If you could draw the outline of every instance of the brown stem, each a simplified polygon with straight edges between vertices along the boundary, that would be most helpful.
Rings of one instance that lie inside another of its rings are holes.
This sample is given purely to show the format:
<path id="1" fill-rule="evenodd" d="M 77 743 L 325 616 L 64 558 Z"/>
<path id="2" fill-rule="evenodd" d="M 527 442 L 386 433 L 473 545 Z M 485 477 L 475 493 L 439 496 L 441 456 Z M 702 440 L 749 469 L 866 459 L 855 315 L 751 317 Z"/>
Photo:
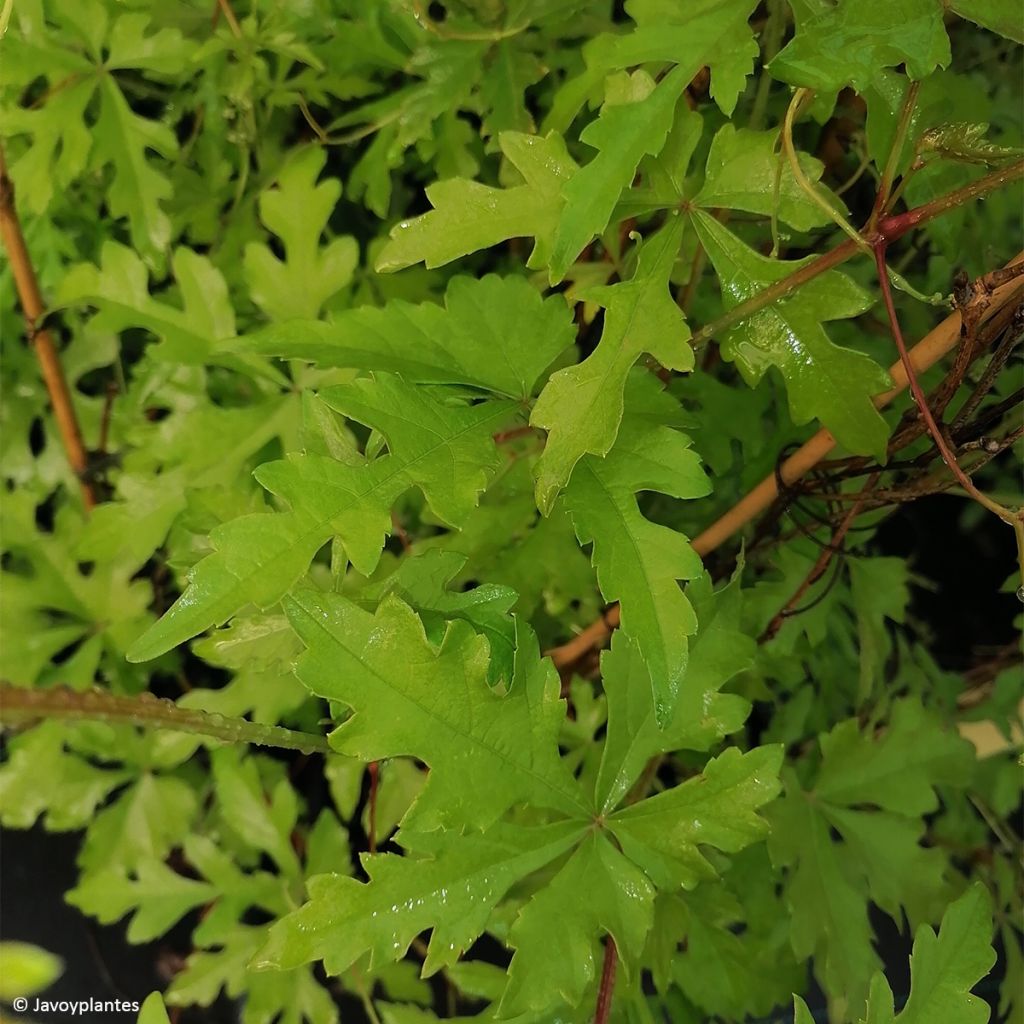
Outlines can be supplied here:
<path id="1" fill-rule="evenodd" d="M 692 547 L 701 558 L 712 552 L 764 511 L 779 497 L 779 483 L 788 487 L 807 474 L 834 449 L 836 441 L 829 431 L 821 429 L 761 482 L 693 540 Z M 565 669 L 593 648 L 601 645 L 620 621 L 619 606 L 614 605 L 605 610 L 603 616 L 566 643 L 546 652 L 558 669 Z M 950 315 L 909 351 L 912 370 L 921 372 L 931 367 L 957 344 L 960 337 L 961 315 L 959 311 Z M 895 387 L 874 399 L 875 406 L 883 408 L 906 389 L 909 379 L 904 362 L 900 359 L 889 368 Z M 982 317 L 984 322 L 1015 299 L 1018 292 L 1012 279 L 994 289 L 989 306 Z M 1008 265 L 1013 266 L 1024 261 L 1024 252 L 1020 252 Z"/>
<path id="2" fill-rule="evenodd" d="M 87 478 L 88 459 L 71 396 L 56 349 L 49 331 L 39 325 L 45 314 L 45 308 L 32 262 L 27 249 L 15 205 L 13 185 L 8 175 L 3 150 L 0 146 L 0 237 L 7 252 L 27 327 L 27 333 L 36 355 L 53 409 L 58 429 L 68 461 L 79 481 L 86 511 L 96 504 L 95 494 Z"/>
<path id="3" fill-rule="evenodd" d="M 229 0 L 217 0 L 217 5 L 215 9 L 212 23 L 215 27 L 220 12 L 223 13 L 231 31 L 235 38 L 241 38 L 242 32 L 240 25 Z"/>
<path id="4" fill-rule="evenodd" d="M 746 319 L 766 306 L 786 296 L 822 274 L 844 263 L 865 246 L 852 238 L 847 240 L 741 303 L 716 320 L 695 332 L 690 343 L 696 348 Z M 971 200 L 975 199 L 1024 177 L 1024 160 L 993 172 L 962 188 L 901 214 L 885 218 L 879 223 L 877 232 L 866 231 L 862 242 L 872 247 L 880 241 L 887 244 L 897 240 L 913 229 Z"/>
<path id="5" fill-rule="evenodd" d="M 879 479 L 880 473 L 876 472 L 869 479 L 862 493 L 852 505 L 833 533 L 831 540 L 821 551 L 813 567 L 786 603 L 773 618 L 759 638 L 758 643 L 766 643 L 775 637 L 786 620 L 794 614 L 799 603 L 807 592 L 823 575 L 832 559 L 843 544 L 844 539 L 854 520 L 860 513 L 868 497 Z"/>
<path id="6" fill-rule="evenodd" d="M 879 223 L 879 235 L 886 244 L 896 241 L 911 230 L 965 203 L 1018 180 L 1024 177 L 1024 159 L 992 172 L 974 182 L 934 200 L 898 215 L 885 218 Z M 879 239 L 869 239 L 873 244 Z"/>
<path id="7" fill-rule="evenodd" d="M 610 934 L 606 938 L 602 971 L 594 1018 L 594 1024 L 607 1024 L 610 1014 L 615 981 L 617 961 L 617 948 L 614 940 Z"/>
<path id="8" fill-rule="evenodd" d="M 966 492 L 979 504 L 1008 524 L 1014 529 L 1017 542 L 1019 566 L 1024 575 L 1024 515 L 1019 511 L 1015 513 L 991 499 L 977 488 L 971 479 L 963 470 L 934 417 L 917 377 L 902 335 L 889 283 L 885 257 L 885 242 L 879 241 L 873 247 L 880 285 L 893 337 L 906 373 L 913 398 L 933 440 L 943 460 Z"/>

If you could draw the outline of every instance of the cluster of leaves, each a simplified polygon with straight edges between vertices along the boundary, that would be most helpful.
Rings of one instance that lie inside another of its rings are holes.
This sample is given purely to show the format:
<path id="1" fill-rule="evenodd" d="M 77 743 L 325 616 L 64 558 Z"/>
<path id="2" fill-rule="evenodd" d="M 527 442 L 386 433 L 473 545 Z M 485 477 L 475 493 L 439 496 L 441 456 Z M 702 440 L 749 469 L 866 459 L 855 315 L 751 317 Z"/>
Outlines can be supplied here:
<path id="1" fill-rule="evenodd" d="M 957 730 L 965 681 L 927 654 L 928 627 L 910 619 L 911 570 L 874 548 L 875 513 L 804 612 L 767 629 L 812 569 L 829 531 L 812 523 L 756 535 L 748 556 L 704 563 L 689 540 L 774 467 L 781 452 L 822 424 L 847 456 L 883 457 L 903 409 L 878 411 L 895 354 L 877 319 L 872 261 L 815 263 L 844 243 L 838 220 L 866 221 L 880 182 L 902 174 L 896 201 L 917 207 L 1019 160 L 1020 14 L 1009 0 L 800 2 L 609 0 L 313 0 L 305 4 L 19 0 L 2 44 L 0 96 L 9 174 L 103 502 L 87 513 L 67 464 L 4 266 L 2 448 L 2 678 L 25 687 L 173 694 L 182 706 L 330 735 L 331 753 L 306 760 L 240 750 L 191 733 L 141 732 L 128 723 L 47 721 L 8 739 L 0 780 L 3 825 L 84 831 L 71 904 L 143 944 L 188 921 L 192 949 L 163 997 L 176 1008 L 241 997 L 245 1024 L 332 1024 L 348 1004 L 387 1024 L 453 1019 L 551 1021 L 687 1022 L 756 1020 L 818 985 L 832 1022 L 974 1024 L 988 1012 L 970 990 L 990 969 L 993 908 L 1004 958 L 1000 1014 L 1021 1015 L 1020 864 L 1008 820 L 1020 802 L 1012 753 L 980 758 Z M 958 267 L 977 275 L 1013 257 L 1020 184 L 921 226 L 899 243 L 899 285 L 915 294 L 947 291 Z M 916 928 L 910 997 L 898 1015 L 874 942 L 883 918 Z M 604 653 L 555 664 L 541 653 L 566 642 L 615 602 L 621 623 Z M 1016 671 L 1011 659 L 968 713 L 1014 732 Z M 899 296 L 908 333 L 935 324 L 932 308 Z M 790 132 L 790 87 L 814 91 L 804 119 Z M 1013 406 L 1009 386 L 985 400 L 991 424 Z M 757 306 L 757 295 L 795 273 L 801 285 Z M 1013 488 L 1012 472 L 992 466 L 993 487 Z M 167 1020 L 158 998 L 141 1019 Z"/>

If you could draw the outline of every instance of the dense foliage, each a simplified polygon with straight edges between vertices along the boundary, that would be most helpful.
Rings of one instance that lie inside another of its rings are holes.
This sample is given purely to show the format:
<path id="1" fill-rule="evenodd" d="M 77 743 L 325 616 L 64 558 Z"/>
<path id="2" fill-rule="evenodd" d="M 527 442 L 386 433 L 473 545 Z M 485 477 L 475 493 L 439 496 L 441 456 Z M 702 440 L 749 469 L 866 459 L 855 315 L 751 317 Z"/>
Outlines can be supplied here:
<path id="1" fill-rule="evenodd" d="M 3 143 L 14 203 L 48 310 L 26 326 L 10 259 L 3 265 L 2 564 L 4 716 L 13 724 L 0 773 L 0 816 L 7 827 L 83 831 L 72 905 L 143 944 L 187 921 L 191 947 L 163 997 L 171 1012 L 240 997 L 244 1024 L 421 1023 L 437 1020 L 742 1022 L 781 1012 L 843 1024 L 976 1024 L 990 1013 L 973 989 L 999 960 L 989 998 L 1000 1020 L 1024 1020 L 1016 752 L 1020 666 L 1016 645 L 952 664 L 934 656 L 934 627 L 911 612 L 912 593 L 931 584 L 905 560 L 879 553 L 877 529 L 915 500 L 954 490 L 963 531 L 987 531 L 1010 591 L 1018 585 L 1021 295 L 1007 265 L 1021 241 L 1022 21 L 1017 0 L 373 0 L 15 0 L 0 52 Z M 90 463 L 75 479 L 36 360 L 42 330 L 55 340 Z M 886 982 L 874 935 L 880 926 L 914 936 L 909 984 Z M 818 455 L 797 472 L 784 460 L 821 428 Z M 966 737 L 973 719 L 1008 739 L 980 750 Z M 967 584 L 944 594 L 952 608 L 979 599 Z M 168 1020 L 158 996 L 142 1012 L 148 1024 Z M 764 501 L 745 514 L 741 499 L 760 483 Z"/>

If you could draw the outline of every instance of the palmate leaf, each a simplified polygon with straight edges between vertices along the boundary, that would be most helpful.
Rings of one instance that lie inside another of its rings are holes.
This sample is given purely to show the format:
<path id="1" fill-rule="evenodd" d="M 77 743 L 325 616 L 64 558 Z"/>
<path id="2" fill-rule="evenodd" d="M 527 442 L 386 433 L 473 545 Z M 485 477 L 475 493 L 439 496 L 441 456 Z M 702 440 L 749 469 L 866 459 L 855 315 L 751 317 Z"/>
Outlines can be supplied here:
<path id="1" fill-rule="evenodd" d="M 779 130 L 755 131 L 726 124 L 715 135 L 707 158 L 705 182 L 692 203 L 706 209 L 724 208 L 766 215 L 776 212 L 779 219 L 800 230 L 807 230 L 830 222 L 830 218 L 799 186 L 786 158 L 778 149 Z M 821 177 L 823 167 L 822 163 L 807 153 L 799 153 L 799 163 L 806 177 L 814 182 Z M 778 192 L 774 181 L 781 162 Z"/>
<path id="2" fill-rule="evenodd" d="M 911 990 L 909 999 L 900 1014 L 894 1014 L 892 991 L 882 974 L 876 974 L 872 980 L 867 1015 L 863 1024 L 985 1024 L 990 1018 L 990 1008 L 985 1000 L 970 994 L 970 989 L 991 970 L 997 958 L 991 944 L 992 922 L 992 898 L 982 883 L 976 883 L 945 911 L 938 935 L 925 924 L 916 932 L 911 959 Z"/>
<path id="3" fill-rule="evenodd" d="M 57 299 L 62 306 L 90 304 L 99 310 L 92 323 L 101 330 L 121 331 L 129 327 L 145 328 L 160 338 L 161 344 L 150 349 L 151 356 L 171 362 L 200 365 L 207 360 L 215 341 L 235 335 L 235 318 L 223 276 L 207 258 L 183 247 L 176 250 L 172 259 L 173 272 L 181 295 L 183 309 L 150 295 L 147 268 L 132 250 L 116 242 L 108 241 L 102 246 L 99 267 L 83 263 L 71 269 L 63 281 Z"/>
<path id="4" fill-rule="evenodd" d="M 657 722 L 664 727 L 672 717 L 687 664 L 688 638 L 697 628 L 697 617 L 677 581 L 696 578 L 702 571 L 701 562 L 683 534 L 644 518 L 637 504 L 637 491 L 653 490 L 679 498 L 697 498 L 709 492 L 711 486 L 685 436 L 670 428 L 627 415 L 614 448 L 603 458 L 588 456 L 579 462 L 563 497 L 581 544 L 593 543 L 592 559 L 604 599 L 620 602 L 622 630 L 634 642 L 649 671 Z"/>
<path id="5" fill-rule="evenodd" d="M 736 580 L 715 594 L 706 574 L 690 583 L 688 595 L 695 607 L 700 630 L 691 643 L 689 659 L 671 717 L 662 725 L 658 723 L 649 672 L 635 644 L 620 630 L 613 636 L 611 649 L 602 655 L 602 682 L 608 702 L 608 724 L 596 786 L 596 804 L 606 814 L 621 802 L 654 756 L 684 749 L 705 750 L 741 726 L 749 711 L 748 701 L 737 695 L 717 692 L 732 677 L 752 664 L 755 642 L 740 630 L 741 590 Z"/>
<path id="6" fill-rule="evenodd" d="M 426 189 L 433 211 L 398 224 L 376 260 L 376 267 L 379 272 L 394 271 L 421 261 L 429 268 L 440 266 L 469 253 L 495 245 L 512 237 L 533 237 L 536 245 L 526 265 L 534 268 L 547 264 L 564 201 L 560 191 L 577 167 L 557 132 L 542 137 L 507 131 L 498 138 L 501 151 L 522 176 L 524 183 L 503 190 L 462 178 L 439 181 Z"/>
<path id="7" fill-rule="evenodd" d="M 786 382 L 791 415 L 798 425 L 817 417 L 847 449 L 883 458 L 889 430 L 870 399 L 890 386 L 889 374 L 869 357 L 834 344 L 822 328 L 825 321 L 855 316 L 869 309 L 872 298 L 844 274 L 830 270 L 802 286 L 799 290 L 759 311 L 725 333 L 721 343 L 723 357 L 736 362 L 747 381 L 754 386 L 772 364 L 778 368 Z M 718 274 L 726 307 L 731 308 L 800 267 L 805 261 L 781 262 L 761 256 L 704 211 L 692 213 L 695 228 Z"/>
<path id="8" fill-rule="evenodd" d="M 861 93 L 870 86 L 874 76 L 880 69 L 905 64 L 910 78 L 922 79 L 937 68 L 947 66 L 951 58 L 949 39 L 943 23 L 944 6 L 936 0 L 844 0 L 842 4 L 820 6 L 808 17 L 801 20 L 795 37 L 769 65 L 773 76 L 791 84 L 834 93 L 848 84 Z"/>
<path id="9" fill-rule="evenodd" d="M 863 1009 L 868 981 L 879 962 L 872 947 L 867 908 L 868 897 L 898 921 L 904 907 L 913 923 L 931 920 L 947 894 L 946 858 L 940 851 L 920 846 L 924 825 L 920 816 L 935 810 L 938 804 L 935 784 L 967 785 L 972 771 L 973 753 L 968 742 L 944 728 L 914 700 L 895 702 L 888 728 L 879 738 L 861 731 L 855 719 L 841 723 L 821 739 L 822 763 L 814 786 L 807 792 L 793 779 L 787 780 L 787 796 L 772 809 L 774 828 L 769 844 L 776 862 L 793 866 L 787 894 L 792 911 L 791 940 L 797 957 L 816 956 L 816 972 L 826 992 L 858 1014 Z"/>
<path id="10" fill-rule="evenodd" d="M 652 918 L 657 877 L 674 887 L 714 876 L 714 870 L 696 847 L 705 842 L 733 852 L 764 833 L 765 826 L 755 812 L 777 789 L 778 748 L 765 748 L 743 755 L 734 750 L 706 767 L 704 775 L 662 795 L 612 815 L 606 824 L 624 850 L 628 842 L 635 853 L 623 853 L 607 835 L 583 818 L 530 827 L 498 823 L 482 834 L 441 830 L 422 834 L 403 830 L 396 840 L 414 856 L 372 855 L 362 858 L 371 880 L 365 884 L 334 874 L 310 880 L 310 902 L 272 927 L 267 944 L 253 960 L 261 968 L 291 967 L 322 958 L 329 973 L 340 973 L 368 951 L 373 966 L 401 957 L 414 937 L 428 928 L 434 929 L 424 970 L 427 974 L 449 964 L 483 932 L 492 911 L 510 887 L 572 849 L 571 857 L 526 903 L 511 928 L 510 941 L 516 950 L 499 1012 L 503 1018 L 534 1009 L 549 1013 L 561 1004 L 575 1005 L 594 977 L 601 934 L 613 934 L 626 971 L 631 973 L 643 951 Z"/>
<path id="11" fill-rule="evenodd" d="M 570 310 L 558 295 L 544 299 L 524 278 L 489 275 L 479 279 L 456 277 L 449 282 L 443 307 L 433 303 L 414 304 L 396 299 L 381 308 L 367 306 L 345 311 L 326 321 L 301 320 L 272 325 L 227 344 L 228 351 L 310 360 L 322 368 L 353 368 L 394 372 L 411 382 L 461 384 L 485 389 L 510 398 L 528 399 L 541 375 L 573 342 L 574 332 Z"/>
<path id="12" fill-rule="evenodd" d="M 561 190 L 565 202 L 553 243 L 549 266 L 551 283 L 561 281 L 569 267 L 586 245 L 607 226 L 620 194 L 632 182 L 642 157 L 659 152 L 672 125 L 674 108 L 688 81 L 682 69 L 675 68 L 656 85 L 646 72 L 638 71 L 619 83 L 612 81 L 617 88 L 608 95 L 599 117 L 580 134 L 581 141 L 597 149 L 597 156 L 574 173 Z"/>
<path id="13" fill-rule="evenodd" d="M 321 396 L 336 409 L 380 431 L 387 441 L 390 452 L 373 460 L 350 465 L 321 455 L 297 455 L 261 466 L 255 476 L 265 488 L 290 503 L 290 512 L 244 515 L 217 528 L 210 537 L 217 551 L 194 566 L 188 587 L 172 608 L 130 648 L 130 660 L 147 661 L 214 625 L 219 625 L 248 603 L 264 608 L 275 603 L 304 573 L 317 550 L 333 537 L 340 537 L 353 566 L 367 576 L 376 567 L 390 523 L 389 511 L 396 498 L 412 485 L 422 488 L 434 513 L 454 526 L 470 511 L 499 461 L 492 435 L 509 416 L 509 402 L 487 402 L 471 406 L 444 402 L 450 395 L 440 390 L 434 395 L 390 375 L 378 374 L 376 378 L 326 390 Z"/>
<path id="14" fill-rule="evenodd" d="M 258 201 L 261 220 L 283 243 L 286 259 L 279 260 L 266 245 L 253 242 L 246 245 L 244 259 L 245 275 L 253 301 L 273 319 L 283 320 L 301 317 L 315 318 L 325 302 L 348 284 L 358 263 L 358 245 L 352 236 L 337 237 L 321 248 L 320 239 L 341 194 L 341 183 L 333 178 L 316 183 L 326 159 L 323 149 L 309 148 L 298 152 L 278 174 L 276 187 L 262 193 Z"/>
<path id="15" fill-rule="evenodd" d="M 604 457 L 613 446 L 622 416 L 627 377 L 632 366 L 645 351 L 671 370 L 690 370 L 693 365 L 693 351 L 687 343 L 689 332 L 682 313 L 669 292 L 669 277 L 678 254 L 683 228 L 682 217 L 671 217 L 667 225 L 641 247 L 635 272 L 631 280 L 586 290 L 586 296 L 605 307 L 605 321 L 600 342 L 592 354 L 582 362 L 554 373 L 539 396 L 531 416 L 531 424 L 548 430 L 548 439 L 537 465 L 536 499 L 541 512 L 549 513 L 560 490 L 564 487 L 578 461 L 587 453 Z"/>
<path id="16" fill-rule="evenodd" d="M 338 596 L 304 588 L 286 601 L 290 620 L 308 649 L 297 668 L 300 679 L 316 694 L 346 704 L 355 712 L 332 736 L 332 745 L 341 752 L 368 761 L 401 755 L 416 757 L 431 766 L 427 786 L 402 823 L 406 828 L 486 827 L 517 802 L 556 809 L 571 816 L 588 814 L 582 793 L 558 755 L 557 736 L 564 714 L 557 677 L 550 663 L 539 661 L 535 639 L 523 626 L 518 637 L 515 674 L 506 697 L 487 685 L 489 643 L 462 620 L 450 622 L 438 650 L 429 643 L 418 616 L 396 596 L 387 596 L 373 615 Z"/>

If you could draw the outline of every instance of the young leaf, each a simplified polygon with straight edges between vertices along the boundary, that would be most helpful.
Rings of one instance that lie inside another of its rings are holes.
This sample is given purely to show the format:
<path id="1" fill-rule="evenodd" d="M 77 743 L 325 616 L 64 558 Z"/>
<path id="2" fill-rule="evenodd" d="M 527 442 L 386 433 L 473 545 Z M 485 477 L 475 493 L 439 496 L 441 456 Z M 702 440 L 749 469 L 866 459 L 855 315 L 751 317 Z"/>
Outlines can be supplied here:
<path id="1" fill-rule="evenodd" d="M 642 246 L 634 276 L 628 281 L 587 290 L 586 296 L 600 303 L 606 309 L 601 341 L 585 361 L 554 373 L 534 406 L 530 424 L 548 430 L 548 440 L 537 466 L 536 498 L 539 509 L 547 515 L 578 461 L 586 454 L 605 456 L 614 444 L 623 412 L 623 395 L 629 371 L 640 355 L 647 351 L 669 369 L 688 370 L 693 366 L 693 351 L 687 344 L 689 333 L 683 315 L 668 290 L 669 278 L 679 250 L 683 227 L 682 218 L 672 217 L 667 225 Z"/>
<path id="2" fill-rule="evenodd" d="M 826 321 L 859 315 L 871 306 L 871 298 L 842 273 L 830 270 L 727 331 L 721 343 L 723 357 L 737 362 L 748 384 L 757 385 L 770 365 L 778 367 L 786 382 L 791 414 L 797 425 L 816 417 L 852 452 L 883 456 L 888 436 L 887 426 L 870 400 L 890 385 L 888 374 L 869 357 L 833 344 L 822 327 Z M 726 308 L 732 308 L 769 284 L 790 274 L 806 261 L 784 263 L 759 255 L 703 210 L 692 215 L 699 236 L 719 276 Z"/>
<path id="3" fill-rule="evenodd" d="M 535 238 L 535 248 L 526 265 L 534 268 L 547 264 L 563 205 L 561 190 L 576 169 L 561 137 L 554 132 L 542 137 L 506 131 L 499 138 L 500 149 L 522 176 L 525 183 L 503 190 L 461 178 L 437 182 L 426 190 L 433 211 L 398 224 L 376 260 L 378 272 L 394 271 L 421 261 L 429 268 L 439 266 L 472 252 L 498 244 L 506 239 L 526 236 Z"/>
<path id="4" fill-rule="evenodd" d="M 656 85 L 645 71 L 637 71 L 616 90 L 622 95 L 609 94 L 599 117 L 580 134 L 581 141 L 597 149 L 598 155 L 572 175 L 562 188 L 565 203 L 554 239 L 550 260 L 551 283 L 559 282 L 586 244 L 605 229 L 621 192 L 632 182 L 642 156 L 659 152 L 672 124 L 675 105 L 688 80 L 677 67 Z"/>
<path id="5" fill-rule="evenodd" d="M 687 664 L 688 637 L 697 629 L 696 617 L 677 581 L 696 578 L 703 570 L 700 561 L 683 534 L 644 518 L 637 504 L 637 491 L 654 490 L 680 498 L 696 498 L 709 492 L 709 483 L 685 436 L 669 428 L 626 417 L 617 442 L 605 458 L 586 456 L 577 466 L 564 497 L 581 544 L 593 543 L 592 557 L 604 599 L 621 602 L 622 630 L 634 642 L 650 673 L 656 721 L 664 727 L 672 717 Z"/>
<path id="6" fill-rule="evenodd" d="M 316 183 L 326 159 L 323 149 L 309 148 L 298 152 L 277 176 L 277 186 L 262 193 L 259 199 L 260 216 L 265 225 L 282 240 L 286 258 L 280 261 L 265 244 L 250 243 L 245 247 L 244 268 L 252 300 L 273 319 L 315 318 L 325 302 L 348 284 L 358 263 L 358 245 L 351 236 L 336 237 L 321 249 L 320 238 L 341 195 L 341 185 L 335 178 Z"/>

